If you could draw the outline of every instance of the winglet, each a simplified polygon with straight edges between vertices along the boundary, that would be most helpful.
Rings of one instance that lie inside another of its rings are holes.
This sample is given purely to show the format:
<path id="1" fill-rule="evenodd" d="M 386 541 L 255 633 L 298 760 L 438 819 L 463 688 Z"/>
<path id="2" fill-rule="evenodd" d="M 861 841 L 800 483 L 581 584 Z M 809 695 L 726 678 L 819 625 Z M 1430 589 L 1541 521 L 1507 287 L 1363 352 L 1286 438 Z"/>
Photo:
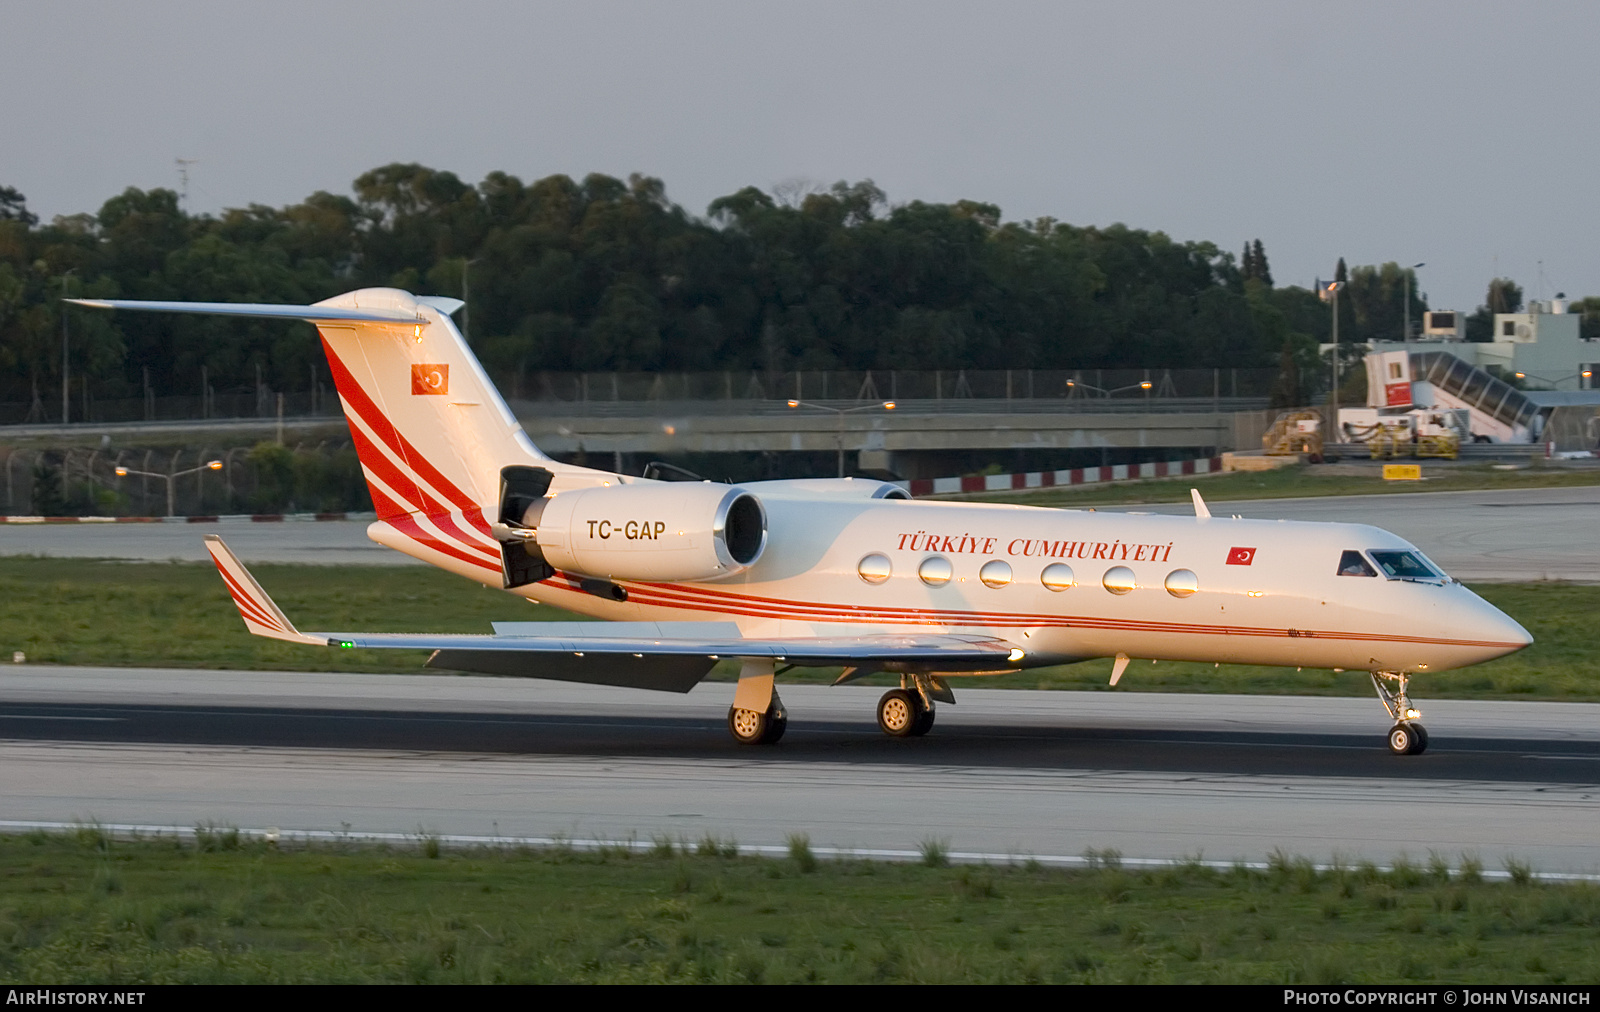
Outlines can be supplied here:
<path id="1" fill-rule="evenodd" d="M 298 643 L 323 646 L 327 645 L 327 639 L 300 633 L 226 545 L 219 535 L 205 535 L 206 546 L 219 570 L 250 633 L 261 636 Z"/>
<path id="2" fill-rule="evenodd" d="M 1191 488 L 1191 493 L 1196 517 L 1200 519 L 1209 519 L 1211 514 L 1200 493 L 1197 488 Z"/>

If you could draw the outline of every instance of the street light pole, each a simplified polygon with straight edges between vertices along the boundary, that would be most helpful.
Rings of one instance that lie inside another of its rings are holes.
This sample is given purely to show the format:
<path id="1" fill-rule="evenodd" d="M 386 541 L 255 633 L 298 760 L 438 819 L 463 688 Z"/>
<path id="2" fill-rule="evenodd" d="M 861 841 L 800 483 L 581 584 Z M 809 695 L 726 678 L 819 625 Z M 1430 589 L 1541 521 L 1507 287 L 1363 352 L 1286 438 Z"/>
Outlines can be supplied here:
<path id="1" fill-rule="evenodd" d="M 1108 390 L 1100 387 L 1069 378 L 1066 382 L 1068 389 L 1074 391 L 1080 387 L 1086 389 L 1096 391 L 1106 398 L 1125 390 L 1140 389 L 1146 392 L 1146 399 L 1149 399 L 1149 392 L 1153 386 L 1152 381 L 1146 380 Z"/>
<path id="2" fill-rule="evenodd" d="M 879 408 L 890 411 L 895 410 L 896 402 L 891 400 L 873 404 L 841 409 L 790 398 L 786 403 L 789 408 L 809 407 L 818 410 L 829 411 L 836 414 L 838 422 L 836 438 L 838 478 L 845 477 L 843 440 L 844 434 L 844 415 L 854 412 Z"/>
<path id="3" fill-rule="evenodd" d="M 1322 294 L 1323 298 L 1332 302 L 1332 345 L 1330 357 L 1330 413 L 1328 434 L 1338 435 L 1338 388 L 1339 326 L 1339 294 L 1347 282 L 1334 281 L 1327 284 Z"/>
<path id="4" fill-rule="evenodd" d="M 1411 338 L 1409 311 L 1411 292 L 1410 285 L 1414 271 L 1426 265 L 1424 261 L 1413 265 L 1406 273 L 1404 279 L 1404 297 L 1403 308 L 1404 318 L 1402 342 L 1409 342 Z"/>
<path id="5" fill-rule="evenodd" d="M 68 280 L 77 268 L 66 270 L 62 277 L 63 284 L 62 331 L 62 425 L 69 424 L 70 399 L 69 362 L 68 313 L 65 301 L 68 294 Z"/>
<path id="6" fill-rule="evenodd" d="M 175 516 L 175 499 L 174 478 L 209 470 L 221 470 L 225 464 L 220 460 L 212 460 L 200 466 L 176 472 L 170 475 L 157 472 L 150 472 L 117 466 L 114 473 L 119 477 L 134 475 L 159 478 L 166 482 L 167 517 Z"/>

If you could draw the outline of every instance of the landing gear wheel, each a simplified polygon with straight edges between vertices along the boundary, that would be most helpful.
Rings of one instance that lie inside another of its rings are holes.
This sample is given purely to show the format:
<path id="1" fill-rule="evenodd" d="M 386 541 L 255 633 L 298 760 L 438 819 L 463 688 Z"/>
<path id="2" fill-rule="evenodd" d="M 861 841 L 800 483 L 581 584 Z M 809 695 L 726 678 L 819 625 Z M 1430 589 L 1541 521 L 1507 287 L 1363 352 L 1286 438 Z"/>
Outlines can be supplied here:
<path id="1" fill-rule="evenodd" d="M 887 734 L 894 737 L 908 737 L 927 732 L 925 727 L 922 731 L 916 730 L 922 720 L 923 708 L 916 694 L 905 689 L 891 689 L 880 698 L 877 709 L 877 718 L 880 728 Z M 932 721 L 930 715 L 926 720 L 930 728 Z"/>
<path id="2" fill-rule="evenodd" d="M 1387 742 L 1392 753 L 1398 755 L 1417 755 L 1425 751 L 1428 741 L 1426 730 L 1419 724 L 1401 722 L 1394 725 L 1389 732 Z"/>
<path id="3" fill-rule="evenodd" d="M 733 738 L 741 744 L 774 744 L 782 738 L 787 726 L 787 714 L 775 705 L 764 713 L 752 710 L 730 707 L 728 719 L 729 730 Z"/>
<path id="4" fill-rule="evenodd" d="M 919 705 L 919 712 L 911 732 L 911 736 L 924 736 L 932 729 L 935 718 L 935 710 L 931 706 Z M 921 699 L 915 700 L 921 705 Z"/>
<path id="5" fill-rule="evenodd" d="M 1427 731 L 1416 719 L 1422 714 L 1413 706 L 1408 694 L 1409 674 L 1405 672 L 1391 672 L 1375 671 L 1370 673 L 1373 685 L 1381 704 L 1396 722 L 1389 732 L 1387 742 L 1392 753 L 1398 755 L 1416 755 L 1425 752 L 1429 741 Z M 1388 682 L 1394 683 L 1395 689 L 1388 689 Z"/>

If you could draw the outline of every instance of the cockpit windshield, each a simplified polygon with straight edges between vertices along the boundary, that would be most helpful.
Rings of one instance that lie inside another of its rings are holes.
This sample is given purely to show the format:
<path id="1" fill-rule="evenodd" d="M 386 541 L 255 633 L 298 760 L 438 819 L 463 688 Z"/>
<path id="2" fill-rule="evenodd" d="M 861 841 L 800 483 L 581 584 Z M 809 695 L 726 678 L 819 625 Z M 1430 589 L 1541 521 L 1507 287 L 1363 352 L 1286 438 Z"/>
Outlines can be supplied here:
<path id="1" fill-rule="evenodd" d="M 1410 579 L 1439 580 L 1444 579 L 1443 574 L 1434 569 L 1419 553 L 1405 551 L 1383 550 L 1370 550 L 1368 554 L 1386 576 L 1392 579 Z"/>
<path id="2" fill-rule="evenodd" d="M 1378 574 L 1358 550 L 1345 550 L 1342 554 L 1337 572 L 1341 576 L 1369 577 L 1375 578 Z"/>

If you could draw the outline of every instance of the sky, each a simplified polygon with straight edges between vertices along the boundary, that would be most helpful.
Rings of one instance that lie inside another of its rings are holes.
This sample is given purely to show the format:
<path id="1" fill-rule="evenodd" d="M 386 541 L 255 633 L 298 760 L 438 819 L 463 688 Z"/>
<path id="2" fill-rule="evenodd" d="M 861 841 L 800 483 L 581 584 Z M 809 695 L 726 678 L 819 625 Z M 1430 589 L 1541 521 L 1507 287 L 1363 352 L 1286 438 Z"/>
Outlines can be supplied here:
<path id="1" fill-rule="evenodd" d="M 16 186 L 41 218 L 93 210 L 127 186 L 179 188 L 176 158 L 190 159 L 189 210 L 295 203 L 318 189 L 345 194 L 358 174 L 388 162 L 420 162 L 475 182 L 497 169 L 530 181 L 554 173 L 658 176 L 689 213 L 741 188 L 873 179 L 893 202 L 975 200 L 999 204 L 1007 221 L 1047 216 L 1082 226 L 1124 223 L 1234 250 L 1259 237 L 1279 285 L 1331 277 L 1335 263 L 1425 262 L 1418 283 L 1435 308 L 1474 309 L 1494 275 L 1513 277 L 1533 297 L 1600 295 L 1599 190 L 1600 132 L 1589 127 L 1600 79 L 1587 60 L 1600 31 L 1600 4 L 1589 2 L 1185 2 L 828 2 L 605 2 L 297 2 L 17 0 L 7 5 L 0 76 L 0 185 Z"/>

